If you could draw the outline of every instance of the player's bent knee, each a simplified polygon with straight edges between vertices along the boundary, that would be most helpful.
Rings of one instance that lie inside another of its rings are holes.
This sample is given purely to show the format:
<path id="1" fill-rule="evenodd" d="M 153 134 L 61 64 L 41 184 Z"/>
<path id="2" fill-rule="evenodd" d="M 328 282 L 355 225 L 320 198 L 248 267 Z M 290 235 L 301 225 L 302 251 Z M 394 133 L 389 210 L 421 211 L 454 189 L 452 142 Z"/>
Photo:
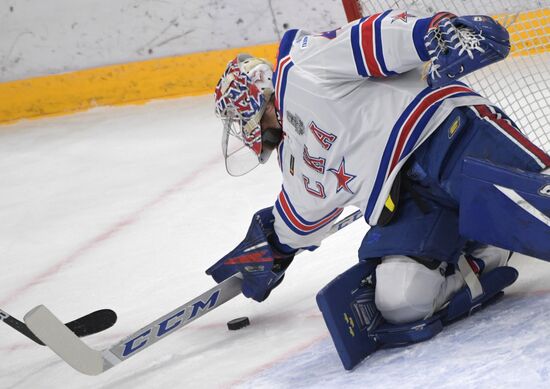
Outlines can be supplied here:
<path id="1" fill-rule="evenodd" d="M 398 324 L 416 321 L 431 316 L 434 310 L 434 303 L 439 295 L 445 279 L 440 273 L 438 269 L 432 270 L 406 256 L 388 256 L 383 258 L 381 263 L 376 268 L 375 304 L 382 315 L 388 322 Z"/>

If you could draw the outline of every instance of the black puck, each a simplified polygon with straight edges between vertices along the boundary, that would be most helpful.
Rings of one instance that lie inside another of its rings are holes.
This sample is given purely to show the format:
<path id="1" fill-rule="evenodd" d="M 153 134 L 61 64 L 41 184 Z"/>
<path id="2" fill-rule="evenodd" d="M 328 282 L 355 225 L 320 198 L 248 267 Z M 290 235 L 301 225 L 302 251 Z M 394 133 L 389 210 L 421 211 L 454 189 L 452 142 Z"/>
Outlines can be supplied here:
<path id="1" fill-rule="evenodd" d="M 229 330 L 237 330 L 245 327 L 249 325 L 250 323 L 249 318 L 247 317 L 242 317 L 231 320 L 227 324 L 227 326 Z"/>

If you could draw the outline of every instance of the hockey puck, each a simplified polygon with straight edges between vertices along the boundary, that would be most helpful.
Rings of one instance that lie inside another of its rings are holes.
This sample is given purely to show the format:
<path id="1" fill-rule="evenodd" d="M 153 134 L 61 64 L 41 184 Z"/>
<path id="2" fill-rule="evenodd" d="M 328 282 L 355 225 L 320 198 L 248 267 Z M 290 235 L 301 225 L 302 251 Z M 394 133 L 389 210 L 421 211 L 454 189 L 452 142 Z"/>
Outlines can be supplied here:
<path id="1" fill-rule="evenodd" d="M 242 317 L 231 320 L 227 324 L 227 326 L 229 330 L 237 330 L 245 327 L 249 325 L 250 323 L 249 318 L 247 317 Z"/>

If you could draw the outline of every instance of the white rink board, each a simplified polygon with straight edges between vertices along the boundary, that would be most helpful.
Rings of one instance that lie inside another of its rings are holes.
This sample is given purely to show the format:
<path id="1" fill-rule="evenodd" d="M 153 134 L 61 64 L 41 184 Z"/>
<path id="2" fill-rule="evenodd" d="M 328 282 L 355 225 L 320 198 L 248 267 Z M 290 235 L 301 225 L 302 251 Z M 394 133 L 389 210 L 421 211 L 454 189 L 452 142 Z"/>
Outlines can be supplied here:
<path id="1" fill-rule="evenodd" d="M 297 2 L 290 0 L 257 0 L 245 1 L 217 0 L 147 0 L 46 0 L 1 0 L 0 5 L 0 82 L 108 65 L 217 49 L 247 46 L 278 41 L 286 29 L 299 27 L 319 31 L 331 29 L 346 23 L 341 0 L 309 0 Z"/>

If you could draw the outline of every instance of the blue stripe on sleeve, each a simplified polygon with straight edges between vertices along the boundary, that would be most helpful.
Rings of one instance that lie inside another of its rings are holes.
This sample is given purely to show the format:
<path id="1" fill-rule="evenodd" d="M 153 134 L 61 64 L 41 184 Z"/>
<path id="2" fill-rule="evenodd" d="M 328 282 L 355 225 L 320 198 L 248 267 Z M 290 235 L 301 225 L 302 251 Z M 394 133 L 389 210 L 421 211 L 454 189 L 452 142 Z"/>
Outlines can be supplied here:
<path id="1" fill-rule="evenodd" d="M 355 61 L 356 67 L 358 74 L 364 77 L 368 77 L 368 74 L 364 63 L 360 45 L 360 24 L 366 20 L 365 18 L 362 18 L 352 27 L 351 32 L 351 42 L 354 60 Z"/>
<path id="2" fill-rule="evenodd" d="M 299 30 L 293 29 L 285 32 L 280 42 L 278 50 L 277 59 L 277 65 L 281 59 L 288 55 L 291 49 L 294 39 L 296 35 Z M 275 82 L 276 84 L 278 69 L 276 68 L 272 78 L 273 87 L 276 87 Z"/>
<path id="3" fill-rule="evenodd" d="M 293 29 L 286 31 L 281 39 L 279 46 L 278 58 L 276 59 L 279 60 L 288 55 L 291 49 L 292 45 L 293 42 L 296 35 L 299 30 L 297 29 Z"/>
<path id="4" fill-rule="evenodd" d="M 280 142 L 278 147 L 277 150 L 277 156 L 278 162 L 281 172 L 283 172 L 284 154 L 283 156 L 284 144 L 284 137 Z"/>
<path id="5" fill-rule="evenodd" d="M 429 24 L 430 24 L 432 17 L 428 18 L 424 18 L 417 20 L 413 29 L 413 40 L 417 53 L 419 57 L 422 61 L 426 61 L 430 60 L 429 54 L 426 48 L 424 39 L 427 33 Z"/>

